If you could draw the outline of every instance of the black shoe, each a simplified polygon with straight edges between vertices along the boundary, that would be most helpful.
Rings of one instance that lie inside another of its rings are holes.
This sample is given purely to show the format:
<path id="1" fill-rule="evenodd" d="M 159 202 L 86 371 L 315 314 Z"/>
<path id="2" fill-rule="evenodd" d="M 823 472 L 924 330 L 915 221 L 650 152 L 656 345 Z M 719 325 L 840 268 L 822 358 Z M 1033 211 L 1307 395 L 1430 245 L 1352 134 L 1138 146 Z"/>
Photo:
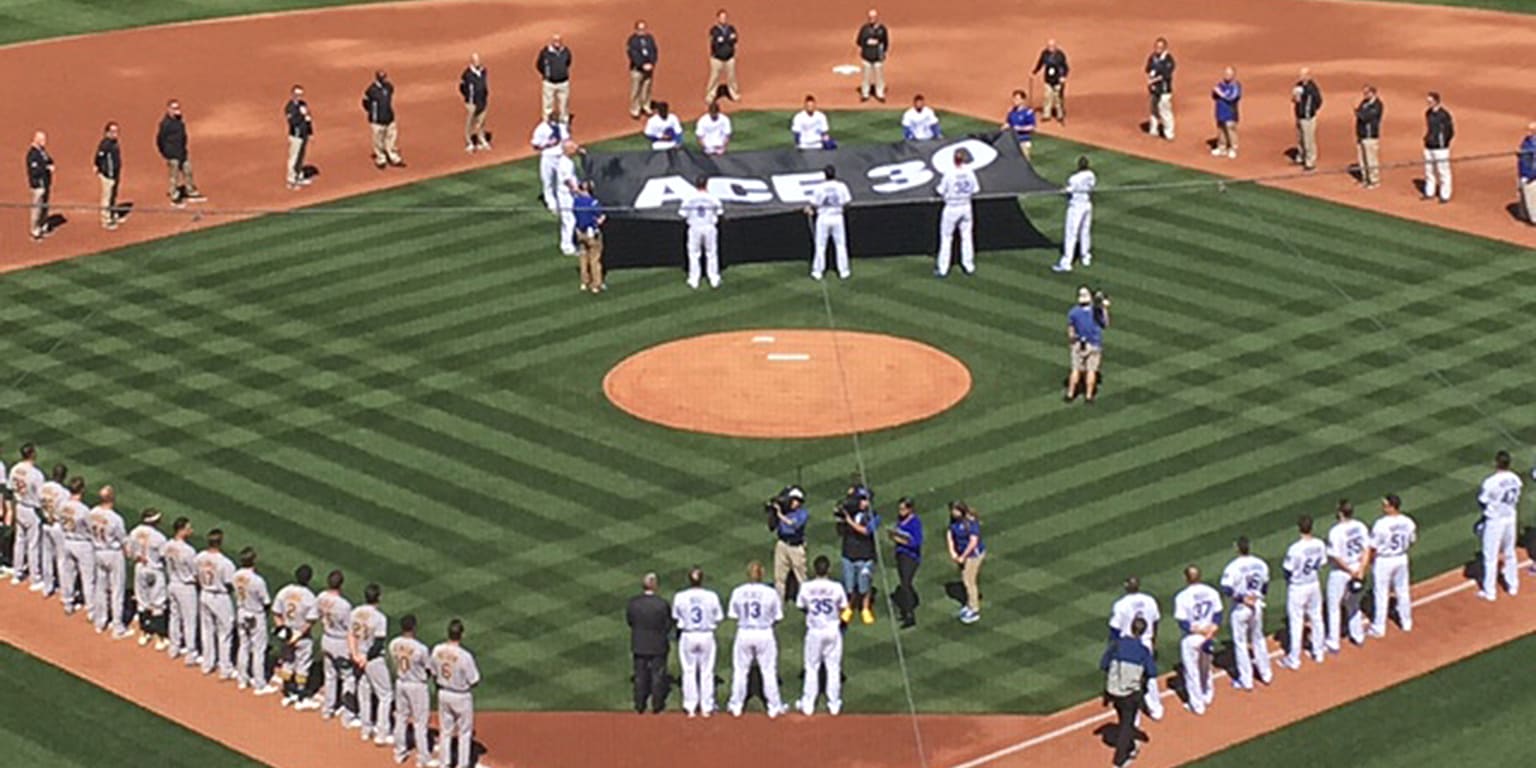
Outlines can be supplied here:
<path id="1" fill-rule="evenodd" d="M 916 622 L 914 617 L 909 616 L 901 619 L 900 628 L 907 629 L 916 626 Z"/>

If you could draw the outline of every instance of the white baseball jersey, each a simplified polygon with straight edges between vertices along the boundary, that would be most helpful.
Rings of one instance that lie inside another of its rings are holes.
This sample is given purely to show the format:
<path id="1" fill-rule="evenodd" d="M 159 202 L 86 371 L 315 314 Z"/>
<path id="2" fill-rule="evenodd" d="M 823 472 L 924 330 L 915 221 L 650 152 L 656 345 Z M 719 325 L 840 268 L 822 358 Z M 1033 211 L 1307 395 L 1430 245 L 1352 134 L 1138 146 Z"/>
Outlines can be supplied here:
<path id="1" fill-rule="evenodd" d="M 576 165 L 570 156 L 561 155 L 555 162 L 554 170 L 555 180 L 555 192 L 560 208 L 568 210 L 572 207 L 574 194 L 573 187 L 577 184 Z"/>
<path id="2" fill-rule="evenodd" d="M 1221 578 L 1221 584 L 1237 601 L 1248 597 L 1263 598 L 1270 579 L 1270 570 L 1266 562 L 1260 558 L 1250 555 L 1240 555 L 1227 565 Z"/>
<path id="3" fill-rule="evenodd" d="M 426 684 L 428 679 L 429 649 L 415 637 L 399 636 L 392 640 L 387 649 L 392 660 L 397 682 L 404 683 Z"/>
<path id="4" fill-rule="evenodd" d="M 701 190 L 695 190 L 694 194 L 681 203 L 679 209 L 679 215 L 686 220 L 690 228 L 704 228 L 711 229 L 715 228 L 724 209 L 721 201 L 711 193 Z"/>
<path id="5" fill-rule="evenodd" d="M 451 642 L 443 642 L 433 647 L 431 653 L 432 671 L 437 681 L 439 689 L 463 693 L 480 682 L 480 675 L 474 655 L 458 644 Z"/>
<path id="6" fill-rule="evenodd" d="M 981 191 L 979 182 L 974 172 L 969 167 L 963 167 L 945 173 L 936 191 L 943 199 L 946 207 L 952 206 L 970 209 L 972 197 Z"/>
<path id="7" fill-rule="evenodd" d="M 695 133 L 699 140 L 701 148 L 708 153 L 719 153 L 724 151 L 733 132 L 732 122 L 729 117 L 723 114 L 712 116 L 706 113 L 696 122 Z"/>
<path id="8" fill-rule="evenodd" d="M 276 623 L 304 635 L 312 623 L 319 619 L 317 599 L 311 590 L 299 584 L 289 584 L 280 589 L 273 601 L 273 611 Z"/>
<path id="9" fill-rule="evenodd" d="M 728 617 L 737 621 L 738 631 L 770 629 L 783 618 L 782 605 L 776 590 L 772 585 L 757 583 L 746 583 L 735 588 L 730 596 L 728 612 Z"/>
<path id="10" fill-rule="evenodd" d="M 71 497 L 60 505 L 58 512 L 58 519 L 66 539 L 72 541 L 89 541 L 89 510 L 80 499 Z"/>
<path id="11" fill-rule="evenodd" d="M 356 639 L 359 651 L 366 654 L 373 643 L 377 641 L 383 641 L 387 636 L 388 621 L 386 615 L 375 605 L 364 604 L 356 607 L 351 611 L 350 631 Z"/>
<path id="12" fill-rule="evenodd" d="M 1406 555 L 1416 539 L 1416 523 L 1404 514 L 1382 516 L 1372 525 L 1372 546 L 1378 558 Z"/>
<path id="13" fill-rule="evenodd" d="M 9 476 L 9 484 L 17 504 L 28 507 L 35 511 L 41 506 L 40 496 L 42 487 L 46 481 L 44 474 L 30 461 L 24 461 L 12 466 Z"/>
<path id="14" fill-rule="evenodd" d="M 57 521 L 62 506 L 69 498 L 69 491 L 58 482 L 50 480 L 42 485 L 39 495 L 40 504 L 39 510 L 45 523 L 51 523 Z"/>
<path id="15" fill-rule="evenodd" d="M 1370 544 L 1370 531 L 1364 523 L 1354 519 L 1347 519 L 1336 524 L 1329 530 L 1327 553 L 1331 560 L 1341 562 L 1351 570 L 1358 568 L 1364 559 L 1365 553 Z"/>
<path id="16" fill-rule="evenodd" d="M 325 638 L 333 640 L 345 640 L 349 633 L 352 607 L 349 601 L 340 593 L 327 590 L 317 597 L 316 605 Z"/>
<path id="17" fill-rule="evenodd" d="M 142 563 L 152 568 L 161 568 L 164 562 L 163 549 L 167 540 L 165 536 L 157 529 L 151 526 L 141 524 L 131 531 L 128 536 L 126 549 L 128 557 L 138 563 Z"/>
<path id="18" fill-rule="evenodd" d="M 231 560 L 220 552 L 212 550 L 204 550 L 194 557 L 194 566 L 198 576 L 198 583 L 203 593 L 226 593 L 233 580 L 236 568 Z"/>
<path id="19" fill-rule="evenodd" d="M 693 587 L 681 591 L 674 596 L 672 615 L 675 622 L 682 631 L 713 632 L 724 617 L 723 610 L 718 595 L 712 591 L 701 587 Z"/>
<path id="20" fill-rule="evenodd" d="M 1069 204 L 1075 206 L 1092 206 L 1091 195 L 1096 185 L 1096 174 L 1090 169 L 1085 169 L 1076 172 L 1070 176 L 1066 184 L 1065 190 L 1069 195 Z"/>
<path id="21" fill-rule="evenodd" d="M 234 588 L 235 606 L 237 611 L 246 615 L 265 615 L 267 607 L 272 603 L 265 580 L 254 568 L 241 568 L 235 572 L 232 582 Z"/>
<path id="22" fill-rule="evenodd" d="M 675 148 L 679 145 L 684 134 L 682 125 L 678 117 L 673 113 L 664 118 L 659 114 L 653 114 L 648 119 L 643 130 L 644 135 L 651 140 L 651 147 L 655 150 L 663 150 Z"/>
<path id="23" fill-rule="evenodd" d="M 820 110 L 808 113 L 803 110 L 796 112 L 791 122 L 790 128 L 795 137 L 797 149 L 818 149 L 822 148 L 825 135 L 830 131 L 828 119 Z"/>
<path id="24" fill-rule="evenodd" d="M 87 526 L 94 549 L 102 551 L 122 551 L 126 538 L 126 532 L 122 518 L 112 508 L 99 506 L 90 510 L 87 516 Z"/>
<path id="25" fill-rule="evenodd" d="M 810 197 L 811 203 L 819 217 L 842 217 L 846 205 L 852 201 L 851 191 L 844 182 L 834 179 L 823 182 L 812 191 Z"/>
<path id="26" fill-rule="evenodd" d="M 1289 547 L 1283 561 L 1283 569 L 1289 574 L 1288 583 L 1293 586 L 1299 586 L 1318 583 L 1320 574 L 1327 562 L 1327 547 L 1322 541 L 1314 537 L 1307 537 L 1298 540 Z"/>
<path id="27" fill-rule="evenodd" d="M 912 140 L 929 140 L 938 138 L 940 131 L 939 118 L 931 107 L 924 106 L 921 110 L 914 107 L 906 110 L 901 119 L 902 126 Z"/>
<path id="28" fill-rule="evenodd" d="M 1514 473 L 1507 470 L 1501 470 L 1492 474 L 1483 481 L 1478 498 L 1479 503 L 1483 510 L 1484 516 L 1490 520 L 1515 520 L 1517 513 L 1517 508 L 1522 489 L 1522 480 Z"/>
<path id="29" fill-rule="evenodd" d="M 1162 617 L 1155 598 L 1143 592 L 1125 594 L 1112 605 L 1109 627 L 1124 637 L 1131 637 L 1131 627 L 1135 619 L 1139 617 L 1147 621 L 1147 629 L 1141 637 L 1142 642 L 1149 646 L 1153 640 L 1155 627 Z"/>
<path id="30" fill-rule="evenodd" d="M 1176 621 L 1188 624 L 1191 632 L 1197 631 L 1204 625 L 1217 623 L 1223 604 L 1221 597 L 1215 588 L 1203 583 L 1196 583 L 1188 586 L 1174 596 L 1174 617 Z"/>
<path id="31" fill-rule="evenodd" d="M 813 578 L 801 585 L 796 601 L 796 606 L 806 611 L 806 620 L 807 632 L 828 631 L 838 631 L 841 623 L 839 615 L 842 609 L 849 605 L 846 593 L 842 585 L 827 578 Z"/>
<path id="32" fill-rule="evenodd" d="M 553 125 L 546 119 L 533 130 L 530 144 L 545 157 L 558 157 L 563 155 L 562 142 L 572 137 L 567 123 Z"/>

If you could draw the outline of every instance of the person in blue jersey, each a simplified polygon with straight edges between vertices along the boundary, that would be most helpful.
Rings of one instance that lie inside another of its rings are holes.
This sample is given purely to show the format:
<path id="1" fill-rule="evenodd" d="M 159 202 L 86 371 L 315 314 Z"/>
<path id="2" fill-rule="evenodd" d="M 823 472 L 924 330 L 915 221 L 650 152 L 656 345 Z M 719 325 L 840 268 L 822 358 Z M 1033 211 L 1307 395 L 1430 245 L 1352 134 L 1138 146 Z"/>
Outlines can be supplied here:
<path id="1" fill-rule="evenodd" d="M 981 536 L 979 517 L 964 501 L 955 501 L 950 504 L 951 519 L 948 532 L 949 555 L 952 561 L 959 567 L 967 598 L 966 604 L 960 611 L 957 617 L 962 623 L 969 624 L 980 621 L 981 609 L 979 585 L 979 573 L 986 554 L 986 548 Z"/>
<path id="2" fill-rule="evenodd" d="M 1218 134 L 1216 144 L 1211 153 L 1214 156 L 1225 156 L 1233 160 L 1237 157 L 1238 141 L 1239 103 L 1242 97 L 1242 87 L 1236 76 L 1234 67 L 1225 67 L 1222 79 L 1214 85 L 1212 92 Z"/>
<path id="3" fill-rule="evenodd" d="M 575 234 L 581 290 L 599 293 L 606 289 L 602 264 L 603 244 L 602 226 L 607 220 L 601 204 L 595 196 L 592 181 L 586 180 L 579 185 L 572 204 L 575 221 Z"/>
<path id="4" fill-rule="evenodd" d="M 1536 227 L 1536 120 L 1528 124 L 1528 132 L 1519 147 L 1518 170 L 1521 205 L 1525 221 Z"/>
<path id="5" fill-rule="evenodd" d="M 896 526 L 888 532 L 895 546 L 895 555 L 900 585 L 893 599 L 897 607 L 902 629 L 916 626 L 915 609 L 920 602 L 913 583 L 916 573 L 921 562 L 921 553 L 924 537 L 922 523 L 915 510 L 915 501 L 909 497 L 904 497 L 898 501 L 898 518 Z"/>
<path id="6" fill-rule="evenodd" d="M 1012 132 L 1019 146 L 1021 153 L 1027 161 L 1031 157 L 1032 141 L 1037 123 L 1036 111 L 1028 104 L 1028 94 L 1023 90 L 1015 90 L 1012 94 L 1012 106 L 1001 126 L 1002 130 Z"/>

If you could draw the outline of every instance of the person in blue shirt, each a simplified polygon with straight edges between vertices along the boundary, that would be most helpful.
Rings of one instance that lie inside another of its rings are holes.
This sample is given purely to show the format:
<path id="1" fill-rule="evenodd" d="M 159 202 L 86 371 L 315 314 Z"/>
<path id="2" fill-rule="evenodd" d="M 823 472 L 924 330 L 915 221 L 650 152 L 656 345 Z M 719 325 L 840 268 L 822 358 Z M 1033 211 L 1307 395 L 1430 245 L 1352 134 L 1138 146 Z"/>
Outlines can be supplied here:
<path id="1" fill-rule="evenodd" d="M 960 569 L 968 601 L 958 614 L 959 621 L 970 624 L 980 620 L 980 609 L 979 573 L 987 551 L 981 537 L 979 517 L 964 501 L 955 501 L 950 504 L 951 520 L 948 533 L 949 556 Z"/>
<path id="2" fill-rule="evenodd" d="M 1078 288 L 1077 305 L 1068 312 L 1067 334 L 1069 341 L 1071 364 L 1064 400 L 1069 403 L 1076 399 L 1079 385 L 1084 385 L 1085 402 L 1090 404 L 1095 401 L 1102 354 L 1102 332 L 1110 325 L 1109 307 L 1111 301 L 1100 293 L 1098 307 L 1093 306 L 1095 297 L 1087 285 Z"/>
<path id="3" fill-rule="evenodd" d="M 1032 140 L 1037 123 L 1037 115 L 1028 102 L 1028 94 L 1022 90 L 1015 90 L 1012 94 L 1012 106 L 1001 127 L 1004 131 L 1012 131 L 1024 158 L 1028 161 L 1031 156 Z"/>
<path id="4" fill-rule="evenodd" d="M 901 628 L 915 627 L 915 609 L 920 601 L 912 581 L 921 561 L 921 552 L 924 535 L 921 521 L 915 511 L 915 502 L 909 497 L 904 497 L 898 501 L 898 522 L 889 534 L 895 545 L 895 555 L 900 584 L 898 591 L 893 597 L 898 609 Z"/>
<path id="5" fill-rule="evenodd" d="M 575 233 L 581 290 L 596 294 L 606 289 L 602 263 L 603 241 L 601 228 L 607 219 L 601 204 L 594 195 L 592 181 L 586 180 L 581 183 L 573 200 L 573 212 L 575 220 Z"/>
<path id="6" fill-rule="evenodd" d="M 791 486 L 769 503 L 774 513 L 769 522 L 776 537 L 773 565 L 775 586 L 780 598 L 786 605 L 793 604 L 793 595 L 788 593 L 788 575 L 793 572 L 797 584 L 803 584 L 807 579 L 805 531 L 809 515 L 804 506 L 803 490 L 798 487 Z"/>
<path id="7" fill-rule="evenodd" d="M 1130 634 L 1117 637 L 1108 646 L 1100 660 L 1100 670 L 1106 673 L 1105 697 L 1114 707 L 1118 716 L 1113 766 L 1127 766 L 1136 756 L 1139 750 L 1135 741 L 1135 723 L 1141 707 L 1146 681 L 1157 677 L 1158 673 L 1153 653 L 1139 640 L 1148 628 L 1145 618 L 1137 617 L 1131 622 Z"/>
<path id="8" fill-rule="evenodd" d="M 1527 223 L 1536 226 L 1536 122 L 1530 122 L 1528 126 L 1528 132 L 1519 149 L 1518 169 L 1522 206 Z"/>
<path id="9" fill-rule="evenodd" d="M 1235 75 L 1235 69 L 1229 66 L 1225 68 L 1223 78 L 1214 86 L 1212 91 L 1218 135 L 1216 145 L 1211 152 L 1213 156 L 1225 156 L 1232 159 L 1237 158 L 1238 138 L 1239 105 L 1242 95 L 1242 87 Z"/>

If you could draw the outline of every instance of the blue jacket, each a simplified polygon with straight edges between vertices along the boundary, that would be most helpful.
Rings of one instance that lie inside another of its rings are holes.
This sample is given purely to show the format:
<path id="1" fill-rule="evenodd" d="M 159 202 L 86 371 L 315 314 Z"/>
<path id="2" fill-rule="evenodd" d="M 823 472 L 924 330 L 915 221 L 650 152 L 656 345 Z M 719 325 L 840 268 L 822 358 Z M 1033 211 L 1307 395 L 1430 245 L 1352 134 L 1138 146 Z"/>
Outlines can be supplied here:
<path id="1" fill-rule="evenodd" d="M 1155 660 L 1151 651 L 1136 637 L 1119 637 L 1109 644 L 1101 658 L 1100 669 L 1107 672 L 1112 661 L 1123 661 L 1141 664 L 1146 671 L 1148 679 L 1155 678 L 1158 674 Z"/>
<path id="2" fill-rule="evenodd" d="M 1215 119 L 1218 124 L 1230 122 L 1237 122 L 1239 118 L 1239 105 L 1242 95 L 1242 87 L 1239 81 L 1234 80 L 1230 81 L 1222 80 L 1217 83 L 1211 95 L 1215 103 Z"/>
<path id="3" fill-rule="evenodd" d="M 573 211 L 577 230 L 586 231 L 597 229 L 599 217 L 603 215 L 603 210 L 598 200 L 593 196 L 582 193 L 578 193 L 575 197 L 573 203 Z"/>
<path id="4" fill-rule="evenodd" d="M 1521 142 L 1518 166 L 1519 176 L 1524 181 L 1536 180 L 1536 135 L 1529 135 Z"/>

